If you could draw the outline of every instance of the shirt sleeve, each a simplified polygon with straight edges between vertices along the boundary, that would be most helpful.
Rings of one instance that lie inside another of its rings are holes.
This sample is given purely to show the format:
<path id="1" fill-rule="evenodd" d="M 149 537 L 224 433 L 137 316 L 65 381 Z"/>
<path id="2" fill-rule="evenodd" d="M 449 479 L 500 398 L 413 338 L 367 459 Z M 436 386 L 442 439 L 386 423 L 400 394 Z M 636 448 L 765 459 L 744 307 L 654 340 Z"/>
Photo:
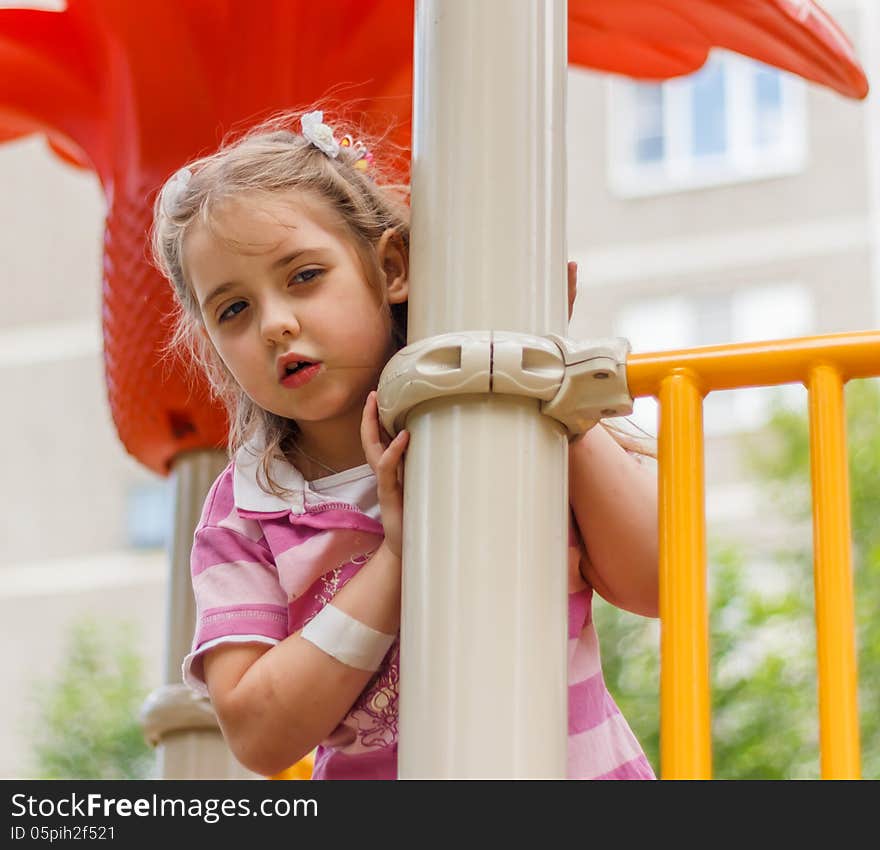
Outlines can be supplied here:
<path id="1" fill-rule="evenodd" d="M 261 643 L 273 645 L 284 639 L 288 632 L 288 601 L 279 581 L 277 569 L 269 550 L 263 541 L 255 541 L 233 529 L 216 526 L 207 526 L 197 529 L 191 556 L 192 583 L 196 606 L 196 626 L 191 650 L 182 663 L 183 681 L 199 695 L 207 696 L 203 668 L 203 657 L 208 650 L 224 643 Z"/>

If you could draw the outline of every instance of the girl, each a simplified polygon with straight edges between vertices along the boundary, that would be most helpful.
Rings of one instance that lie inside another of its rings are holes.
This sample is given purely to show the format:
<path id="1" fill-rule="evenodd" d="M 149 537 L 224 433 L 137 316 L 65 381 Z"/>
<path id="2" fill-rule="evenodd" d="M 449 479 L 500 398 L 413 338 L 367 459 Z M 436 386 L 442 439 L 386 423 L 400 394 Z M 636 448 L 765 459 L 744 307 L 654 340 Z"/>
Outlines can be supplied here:
<path id="1" fill-rule="evenodd" d="M 191 567 L 198 616 L 193 646 L 183 665 L 184 681 L 213 702 L 226 741 L 242 765 L 265 776 L 278 773 L 317 747 L 313 778 L 396 778 L 398 633 L 400 621 L 402 490 L 399 474 L 408 439 L 406 430 L 389 442 L 380 426 L 374 389 L 387 360 L 405 343 L 408 284 L 408 214 L 405 191 L 385 180 L 368 148 L 324 124 L 321 112 L 309 112 L 290 130 L 294 115 L 282 116 L 182 169 L 164 185 L 156 201 L 152 244 L 157 265 L 172 284 L 179 307 L 175 345 L 184 345 L 228 409 L 230 463 L 211 487 L 195 534 Z M 615 605 L 650 617 L 658 614 L 655 478 L 603 427 L 595 427 L 570 446 L 571 522 L 569 569 L 569 776 L 581 778 L 654 778 L 648 761 L 604 686 L 590 610 L 592 588 Z M 569 266 L 569 303 L 573 303 L 576 269 Z"/>

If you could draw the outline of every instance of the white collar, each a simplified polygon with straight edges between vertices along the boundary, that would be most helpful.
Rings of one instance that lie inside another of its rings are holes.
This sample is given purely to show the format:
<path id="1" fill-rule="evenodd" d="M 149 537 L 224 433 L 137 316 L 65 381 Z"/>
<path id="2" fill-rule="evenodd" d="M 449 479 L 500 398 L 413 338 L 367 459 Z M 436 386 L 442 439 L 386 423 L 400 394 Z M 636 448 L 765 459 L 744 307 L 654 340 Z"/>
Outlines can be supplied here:
<path id="1" fill-rule="evenodd" d="M 240 510 L 270 513 L 289 511 L 298 514 L 304 513 L 307 505 L 324 503 L 332 500 L 313 490 L 300 472 L 293 464 L 278 458 L 272 458 L 268 465 L 269 476 L 282 489 L 290 491 L 290 496 L 284 497 L 266 492 L 257 482 L 264 479 L 260 469 L 260 458 L 265 446 L 264 434 L 260 432 L 245 443 L 236 452 L 233 459 L 233 496 L 235 507 Z M 367 464 L 318 480 L 332 485 L 346 483 L 351 480 L 372 473 Z"/>
<path id="2" fill-rule="evenodd" d="M 236 508 L 249 511 L 272 512 L 291 510 L 296 513 L 303 513 L 305 509 L 305 479 L 293 465 L 274 458 L 270 460 L 267 471 L 272 480 L 282 488 L 292 492 L 286 499 L 263 490 L 258 483 L 260 471 L 260 456 L 266 443 L 261 433 L 244 444 L 236 451 L 233 461 L 233 497 Z"/>

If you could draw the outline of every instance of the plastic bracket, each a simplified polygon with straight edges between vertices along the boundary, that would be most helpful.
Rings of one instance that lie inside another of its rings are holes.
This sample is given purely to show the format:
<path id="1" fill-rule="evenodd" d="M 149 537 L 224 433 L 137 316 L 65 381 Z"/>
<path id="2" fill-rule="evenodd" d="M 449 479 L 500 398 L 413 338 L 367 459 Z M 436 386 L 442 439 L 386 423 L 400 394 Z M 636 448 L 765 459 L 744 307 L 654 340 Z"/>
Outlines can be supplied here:
<path id="1" fill-rule="evenodd" d="M 381 374 L 378 391 L 379 415 L 384 428 L 393 435 L 405 427 L 406 417 L 416 405 L 437 397 L 473 394 L 499 393 L 532 397 L 541 400 L 541 412 L 562 422 L 571 440 L 584 433 L 602 418 L 632 413 L 632 400 L 626 385 L 626 357 L 630 349 L 629 342 L 623 338 L 577 341 L 551 334 L 543 337 L 520 333 L 499 331 L 469 331 L 443 334 L 428 338 L 403 348 L 392 357 Z"/>

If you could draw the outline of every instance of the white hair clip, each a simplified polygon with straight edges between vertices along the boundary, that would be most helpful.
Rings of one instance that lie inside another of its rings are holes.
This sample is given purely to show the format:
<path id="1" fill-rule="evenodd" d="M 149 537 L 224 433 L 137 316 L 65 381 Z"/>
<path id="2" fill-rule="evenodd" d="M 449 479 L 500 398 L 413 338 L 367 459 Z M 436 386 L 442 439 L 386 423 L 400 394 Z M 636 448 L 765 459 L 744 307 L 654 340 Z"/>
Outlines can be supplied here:
<path id="1" fill-rule="evenodd" d="M 187 187 L 192 176 L 192 173 L 189 168 L 183 167 L 176 172 L 166 185 L 163 194 L 162 204 L 163 210 L 166 214 L 171 214 L 176 206 L 179 199 Z"/>
<path id="2" fill-rule="evenodd" d="M 339 152 L 339 144 L 334 138 L 332 129 L 327 125 L 323 123 L 323 111 L 314 111 L 304 114 L 301 119 L 302 134 L 308 141 L 328 156 L 335 159 Z"/>

